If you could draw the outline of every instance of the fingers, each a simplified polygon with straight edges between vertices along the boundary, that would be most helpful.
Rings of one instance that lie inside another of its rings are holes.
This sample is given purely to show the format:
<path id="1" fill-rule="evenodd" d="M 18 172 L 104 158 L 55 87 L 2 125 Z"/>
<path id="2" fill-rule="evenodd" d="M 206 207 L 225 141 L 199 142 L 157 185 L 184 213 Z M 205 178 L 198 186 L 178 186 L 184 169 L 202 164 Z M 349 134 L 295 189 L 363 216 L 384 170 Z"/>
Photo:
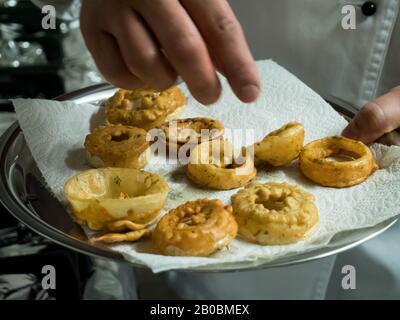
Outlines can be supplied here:
<path id="1" fill-rule="evenodd" d="M 127 8 L 128 9 L 118 13 L 118 18 L 120 19 L 120 23 L 111 26 L 117 39 L 122 55 L 123 59 L 129 70 L 133 74 L 146 84 L 160 91 L 166 90 L 176 82 L 177 75 L 170 65 L 140 18 L 134 11 Z"/>
<path id="2" fill-rule="evenodd" d="M 386 133 L 390 132 L 400 127 L 400 86 L 395 88 L 388 93 L 365 105 L 356 116 L 343 131 L 343 135 L 351 138 L 363 141 L 365 143 L 371 143 Z"/>
<path id="3" fill-rule="evenodd" d="M 184 81 L 195 98 L 206 105 L 218 100 L 221 90 L 221 86 L 215 70 L 220 70 L 227 78 L 237 96 L 244 102 L 254 101 L 258 95 L 260 84 L 256 67 L 245 40 L 242 30 L 231 9 L 225 0 L 200 0 L 154 0 L 150 1 L 134 0 L 115 1 L 107 0 L 87 1 L 82 1 L 81 18 L 81 28 L 87 45 L 94 58 L 99 69 L 107 80 L 119 87 L 130 89 L 148 84 L 158 90 L 164 90 L 175 83 L 178 73 Z"/>
<path id="4" fill-rule="evenodd" d="M 101 32 L 92 33 L 90 38 L 85 39 L 86 44 L 94 59 L 99 70 L 107 81 L 117 87 L 128 89 L 141 87 L 144 85 L 142 81 L 130 72 L 125 64 L 121 55 L 120 50 L 114 37 L 107 33 L 99 31 Z"/>
<path id="5" fill-rule="evenodd" d="M 227 78 L 236 95 L 244 102 L 253 102 L 257 97 L 260 89 L 260 81 L 256 66 L 247 44 L 241 27 L 229 5 L 225 0 L 221 0 L 217 1 L 213 0 L 181 0 L 182 5 L 184 6 L 198 27 L 210 50 L 216 56 L 217 64 Z"/>
<path id="6" fill-rule="evenodd" d="M 190 91 L 196 99 L 205 104 L 209 104 L 215 102 L 218 98 L 220 94 L 221 88 L 216 72 L 205 43 L 199 31 L 184 8 L 176 1 L 153 0 L 151 1 L 139 1 L 135 2 L 135 8 L 143 17 L 158 40 L 164 50 L 169 61 L 173 67 L 186 83 Z"/>
<path id="7" fill-rule="evenodd" d="M 106 20 L 103 13 L 107 11 L 109 5 L 110 5 L 109 1 L 104 1 L 98 0 L 96 1 L 83 1 L 82 4 L 80 21 L 82 33 L 84 37 L 86 45 L 93 57 L 99 70 L 107 80 L 115 86 L 128 89 L 143 86 L 143 83 L 134 75 L 129 71 L 121 55 L 116 39 L 103 27 L 101 23 Z"/>

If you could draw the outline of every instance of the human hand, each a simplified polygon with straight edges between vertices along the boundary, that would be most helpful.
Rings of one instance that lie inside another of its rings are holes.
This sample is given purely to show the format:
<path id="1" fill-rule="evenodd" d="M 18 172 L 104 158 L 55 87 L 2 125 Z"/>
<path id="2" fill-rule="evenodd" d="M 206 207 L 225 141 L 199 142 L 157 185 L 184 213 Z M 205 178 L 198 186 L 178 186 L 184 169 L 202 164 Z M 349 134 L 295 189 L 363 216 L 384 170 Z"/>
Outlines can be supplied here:
<path id="1" fill-rule="evenodd" d="M 400 128 L 400 86 L 393 89 L 386 94 L 370 102 L 359 111 L 359 112 L 344 130 L 342 134 L 347 137 L 363 141 L 365 143 L 371 143 L 385 134 Z"/>
<path id="2" fill-rule="evenodd" d="M 166 89 L 174 84 L 178 74 L 185 81 L 193 96 L 202 103 L 209 104 L 217 100 L 221 91 L 221 86 L 217 77 L 217 70 L 226 76 L 235 94 L 244 102 L 254 101 L 259 93 L 260 81 L 256 66 L 248 47 L 240 25 L 226 0 L 150 0 L 83 0 L 81 11 L 81 28 L 86 44 L 100 71 L 108 81 L 118 87 L 130 89 L 148 85 L 160 91 Z"/>

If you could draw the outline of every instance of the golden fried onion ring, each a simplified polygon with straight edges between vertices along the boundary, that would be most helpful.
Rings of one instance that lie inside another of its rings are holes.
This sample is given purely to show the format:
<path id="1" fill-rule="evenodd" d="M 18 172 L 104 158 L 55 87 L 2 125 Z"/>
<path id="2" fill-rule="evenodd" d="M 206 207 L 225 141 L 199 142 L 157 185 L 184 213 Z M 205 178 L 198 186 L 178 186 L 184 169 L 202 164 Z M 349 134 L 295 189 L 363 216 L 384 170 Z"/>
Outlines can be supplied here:
<path id="1" fill-rule="evenodd" d="M 303 174 L 311 180 L 323 186 L 339 188 L 352 186 L 360 183 L 367 179 L 378 167 L 369 148 L 362 142 L 339 136 L 333 136 L 311 142 L 304 147 L 300 155 L 300 168 Z M 342 162 L 336 161 L 332 161 L 325 159 L 331 156 L 345 156 L 351 159 Z"/>
<path id="2" fill-rule="evenodd" d="M 114 124 L 123 124 L 142 128 L 148 130 L 157 127 L 165 121 L 177 118 L 181 113 L 185 107 L 186 99 L 182 92 L 178 87 L 175 86 L 165 91 L 159 92 L 150 88 L 144 88 L 132 90 L 128 90 L 120 89 L 106 102 L 105 107 L 106 116 L 109 123 Z"/>
<path id="3" fill-rule="evenodd" d="M 238 227 L 236 222 L 232 215 L 231 206 L 226 206 L 219 200 L 200 199 L 195 201 L 188 202 L 170 211 L 164 216 L 160 220 L 152 234 L 152 242 L 154 251 L 163 255 L 180 256 L 207 256 L 220 249 L 228 245 L 236 236 Z"/>
<path id="4" fill-rule="evenodd" d="M 191 118 L 172 120 L 165 123 L 160 126 L 160 128 L 164 133 L 166 142 L 170 144 L 177 145 L 182 145 L 186 143 L 198 143 L 216 139 L 221 137 L 224 131 L 224 127 L 222 123 L 217 120 L 212 119 L 203 117 L 197 117 L 195 118 Z"/>
<path id="5" fill-rule="evenodd" d="M 302 124 L 297 122 L 290 122 L 279 129 L 270 133 L 262 140 L 254 144 L 254 151 L 255 159 L 267 162 L 268 163 L 273 166 L 284 166 L 289 164 L 298 157 L 303 146 L 304 142 L 304 128 Z"/>
<path id="6" fill-rule="evenodd" d="M 220 139 L 201 143 L 194 148 L 191 153 L 187 169 L 187 175 L 191 181 L 200 186 L 218 190 L 224 190 L 237 188 L 244 185 L 255 177 L 257 171 L 254 165 L 251 155 L 246 153 L 240 157 L 236 157 L 231 144 L 227 141 Z"/>
<path id="7" fill-rule="evenodd" d="M 86 150 L 89 163 L 95 168 L 104 167 L 111 167 L 130 168 L 141 169 L 147 164 L 150 152 L 149 143 L 146 138 L 147 133 L 144 129 L 121 125 L 111 125 L 107 126 L 102 126 L 94 129 L 93 132 L 86 136 L 84 145 Z"/>
<path id="8" fill-rule="evenodd" d="M 239 226 L 239 234 L 248 241 L 265 245 L 280 245 L 293 243 L 303 239 L 307 234 L 318 222 L 318 212 L 314 202 L 314 196 L 298 187 L 284 183 L 271 182 L 264 184 L 252 184 L 246 187 L 231 197 L 234 216 Z"/>
<path id="9" fill-rule="evenodd" d="M 127 220 L 141 224 L 146 224 L 155 218 L 164 205 L 168 191 L 168 183 L 158 175 L 134 169 L 110 168 L 103 168 L 101 169 L 91 169 L 74 176 L 67 181 L 64 187 L 64 193 L 72 208 L 72 212 L 79 223 L 88 225 L 89 229 L 100 230 L 106 228 L 109 223 L 119 220 Z"/>

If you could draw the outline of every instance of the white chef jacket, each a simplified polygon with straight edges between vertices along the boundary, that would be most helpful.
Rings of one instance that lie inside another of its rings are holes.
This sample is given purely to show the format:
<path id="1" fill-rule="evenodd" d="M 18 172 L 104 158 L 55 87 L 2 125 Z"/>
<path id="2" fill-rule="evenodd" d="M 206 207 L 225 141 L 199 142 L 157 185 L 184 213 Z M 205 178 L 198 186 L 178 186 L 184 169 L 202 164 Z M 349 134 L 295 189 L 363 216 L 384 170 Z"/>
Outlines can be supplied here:
<path id="1" fill-rule="evenodd" d="M 367 17 L 361 11 L 361 6 L 365 1 L 322 0 L 229 0 L 242 25 L 251 49 L 256 59 L 271 58 L 288 69 L 317 92 L 326 96 L 338 97 L 360 107 L 373 98 L 400 84 L 400 33 L 399 0 L 375 0 L 377 11 L 374 15 Z M 336 256 L 294 266 L 256 271 L 233 273 L 189 273 L 169 272 L 165 274 L 172 286 L 183 298 L 206 299 L 267 299 L 380 298 L 400 298 L 400 225 L 398 224 L 384 234 L 354 249 Z M 356 270 L 356 290 L 344 290 L 341 285 L 343 275 L 341 271 L 344 265 L 353 265 Z M 48 3 L 63 4 L 57 12 L 67 18 L 78 17 L 77 1 L 60 0 L 42 2 Z M 344 30 L 341 23 L 344 16 L 341 9 L 345 5 L 354 5 L 356 9 L 356 29 Z M 38 4 L 42 1 L 34 0 Z"/>

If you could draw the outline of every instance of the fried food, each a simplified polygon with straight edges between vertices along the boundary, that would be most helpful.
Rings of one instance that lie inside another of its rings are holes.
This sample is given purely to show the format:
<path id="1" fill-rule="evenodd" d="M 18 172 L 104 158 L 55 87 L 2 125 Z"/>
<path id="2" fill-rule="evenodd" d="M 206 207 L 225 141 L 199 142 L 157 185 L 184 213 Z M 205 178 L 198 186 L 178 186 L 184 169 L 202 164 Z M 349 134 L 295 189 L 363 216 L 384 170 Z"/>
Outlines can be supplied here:
<path id="1" fill-rule="evenodd" d="M 69 179 L 64 186 L 64 193 L 71 206 L 73 214 L 79 223 L 87 225 L 90 229 L 97 230 L 104 230 L 109 224 L 118 220 L 128 220 L 134 223 L 145 224 L 149 222 L 155 218 L 164 205 L 168 192 L 168 185 L 166 181 L 158 175 L 134 169 L 112 168 L 104 168 L 100 169 L 93 169 L 85 171 Z"/>
<path id="2" fill-rule="evenodd" d="M 108 122 L 112 124 L 122 124 L 141 128 L 149 130 L 158 126 L 165 121 L 176 119 L 183 112 L 186 101 L 185 97 L 182 92 L 178 87 L 175 86 L 165 91 L 159 92 L 150 88 L 146 88 L 131 90 L 120 89 L 105 103 L 105 111 Z"/>
<path id="3" fill-rule="evenodd" d="M 226 206 L 219 200 L 200 199 L 195 201 L 188 202 L 170 211 L 164 216 L 160 220 L 152 234 L 152 242 L 154 251 L 163 255 L 180 256 L 207 256 L 220 249 L 228 245 L 236 236 L 238 227 L 236 222 L 232 215 L 231 206 Z"/>
<path id="4" fill-rule="evenodd" d="M 254 154 L 256 163 L 259 160 L 266 162 L 275 167 L 288 165 L 299 156 L 299 155 L 304 143 L 304 128 L 302 124 L 297 122 L 290 122 L 279 129 L 270 133 L 262 140 L 254 144 Z"/>
<path id="5" fill-rule="evenodd" d="M 127 220 L 120 220 L 111 222 L 106 225 L 106 231 L 92 237 L 88 240 L 92 243 L 101 242 L 108 243 L 133 242 L 138 240 L 151 234 L 150 228 L 149 230 L 146 224 L 140 224 Z"/>
<path id="6" fill-rule="evenodd" d="M 165 135 L 165 142 L 170 146 L 177 148 L 187 143 L 196 144 L 219 138 L 223 135 L 224 127 L 222 123 L 217 120 L 201 117 L 197 117 L 195 118 L 178 119 L 167 122 L 160 126 L 160 128 Z"/>
<path id="7" fill-rule="evenodd" d="M 117 220 L 119 221 L 114 221 L 107 224 L 106 229 L 109 231 L 121 232 L 128 231 L 135 231 L 139 230 L 146 229 L 147 225 L 143 224 L 135 223 L 129 220 Z"/>
<path id="8" fill-rule="evenodd" d="M 88 160 L 91 165 L 96 168 L 105 167 L 109 167 L 130 168 L 141 169 L 147 164 L 150 153 L 149 144 L 146 137 L 147 133 L 144 129 L 121 125 L 110 125 L 96 128 L 88 135 L 86 137 L 84 145 L 86 150 Z"/>
<path id="9" fill-rule="evenodd" d="M 187 175 L 190 180 L 200 186 L 212 189 L 221 190 L 233 189 L 242 186 L 254 178 L 257 172 L 250 154 L 244 153 L 236 157 L 232 145 L 227 141 L 219 139 L 202 143 L 196 146 L 192 151 L 189 159 L 189 163 L 187 169 Z"/>
<path id="10" fill-rule="evenodd" d="M 300 155 L 300 169 L 304 175 L 313 181 L 323 186 L 340 188 L 352 186 L 360 183 L 367 179 L 378 167 L 369 148 L 362 142 L 339 136 L 333 136 L 311 142 L 305 146 Z M 326 159 L 332 156 L 342 156 L 346 161 L 333 161 Z"/>
<path id="11" fill-rule="evenodd" d="M 124 242 L 134 242 L 141 239 L 142 238 L 150 235 L 151 231 L 148 229 L 143 229 L 141 230 L 131 231 L 124 233 L 107 233 L 97 236 L 92 237 L 89 241 L 92 243 L 101 242 L 107 243 L 110 244 Z"/>
<path id="12" fill-rule="evenodd" d="M 280 245 L 293 243 L 303 239 L 308 233 L 318 222 L 318 212 L 315 204 L 313 195 L 296 186 L 285 183 L 272 182 L 264 184 L 252 184 L 242 189 L 231 197 L 234 216 L 239 226 L 238 234 L 248 241 L 264 245 Z"/>

